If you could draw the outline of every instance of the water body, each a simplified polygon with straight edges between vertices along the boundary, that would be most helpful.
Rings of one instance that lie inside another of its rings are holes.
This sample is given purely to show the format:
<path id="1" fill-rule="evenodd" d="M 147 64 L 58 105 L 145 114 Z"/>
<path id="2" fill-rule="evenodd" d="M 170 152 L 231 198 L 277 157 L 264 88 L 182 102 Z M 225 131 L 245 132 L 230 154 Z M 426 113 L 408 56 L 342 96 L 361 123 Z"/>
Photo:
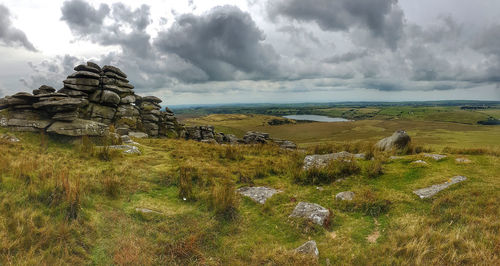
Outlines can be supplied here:
<path id="1" fill-rule="evenodd" d="M 352 121 L 350 120 L 339 117 L 332 117 L 317 115 L 288 115 L 283 117 L 295 120 L 315 121 L 318 122 L 341 122 Z"/>

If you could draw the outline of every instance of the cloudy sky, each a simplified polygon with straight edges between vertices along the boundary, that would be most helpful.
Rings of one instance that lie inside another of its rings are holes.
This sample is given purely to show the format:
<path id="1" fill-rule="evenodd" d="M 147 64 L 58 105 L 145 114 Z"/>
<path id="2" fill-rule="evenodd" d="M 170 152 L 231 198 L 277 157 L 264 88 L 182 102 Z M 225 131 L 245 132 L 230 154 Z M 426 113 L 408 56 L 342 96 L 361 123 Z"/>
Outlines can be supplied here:
<path id="1" fill-rule="evenodd" d="M 500 100 L 500 0 L 399 0 L 211 0 L 140 1 L 72 0 L 59 1 L 23 0 L 0 0 L 0 96 L 12 94 L 18 91 L 30 91 L 44 84 L 60 88 L 65 77 L 72 73 L 75 65 L 90 60 L 100 64 L 113 64 L 125 71 L 139 95 L 158 95 L 168 104 L 193 104 L 285 102 L 384 101 L 461 99 Z"/>

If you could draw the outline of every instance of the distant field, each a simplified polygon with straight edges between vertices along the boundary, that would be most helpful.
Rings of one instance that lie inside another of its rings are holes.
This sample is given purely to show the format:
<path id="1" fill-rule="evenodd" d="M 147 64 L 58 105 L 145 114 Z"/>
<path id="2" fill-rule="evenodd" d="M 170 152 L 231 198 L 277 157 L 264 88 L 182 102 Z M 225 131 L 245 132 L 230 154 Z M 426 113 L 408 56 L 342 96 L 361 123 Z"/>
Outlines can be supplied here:
<path id="1" fill-rule="evenodd" d="M 311 123 L 302 123 L 272 126 L 266 123 L 274 117 L 263 115 L 248 115 L 218 114 L 183 120 L 183 123 L 190 125 L 203 125 L 207 124 L 214 125 L 217 131 L 234 134 L 240 137 L 247 131 L 252 130 L 270 133 L 272 137 L 291 140 L 304 147 L 327 142 L 366 141 L 372 142 L 391 134 L 396 130 L 401 129 L 407 130 L 415 142 L 424 145 L 430 145 L 438 147 L 450 146 L 477 147 L 500 146 L 500 126 L 487 126 L 445 122 L 400 119 L 384 120 L 363 120 L 350 122 L 330 123 L 315 122 Z"/>

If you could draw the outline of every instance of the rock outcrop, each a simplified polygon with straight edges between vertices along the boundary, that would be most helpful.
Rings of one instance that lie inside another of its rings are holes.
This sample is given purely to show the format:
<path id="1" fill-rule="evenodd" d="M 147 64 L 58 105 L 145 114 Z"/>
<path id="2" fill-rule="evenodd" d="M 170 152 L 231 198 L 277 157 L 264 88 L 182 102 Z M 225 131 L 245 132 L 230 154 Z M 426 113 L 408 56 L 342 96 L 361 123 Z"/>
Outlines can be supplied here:
<path id="1" fill-rule="evenodd" d="M 388 151 L 396 149 L 402 149 L 406 148 L 409 144 L 411 140 L 410 136 L 403 130 L 399 130 L 392 134 L 394 135 L 387 137 L 381 140 L 375 144 L 375 147 L 383 151 Z"/>
<path id="2" fill-rule="evenodd" d="M 311 240 L 304 243 L 304 244 L 295 249 L 295 252 L 298 253 L 303 254 L 310 255 L 317 259 L 319 256 L 319 250 L 318 250 L 316 242 L 313 240 Z"/>
<path id="3" fill-rule="evenodd" d="M 126 135 L 130 132 L 141 132 L 151 136 L 178 136 L 182 131 L 182 126 L 177 121 L 172 111 L 166 107 L 163 112 L 160 104 L 162 100 L 154 96 L 141 97 L 133 92 L 134 86 L 130 84 L 126 74 L 118 68 L 113 66 L 100 67 L 93 62 L 74 67 L 75 72 L 69 75 L 63 82 L 63 87 L 57 91 L 52 87 L 44 85 L 30 93 L 22 92 L 0 99 L 0 110 L 7 109 L 9 111 L 0 113 L 0 126 L 5 126 L 18 131 L 38 131 L 43 130 L 49 133 L 72 136 L 88 135 L 93 136 L 103 136 L 112 125 L 120 135 Z"/>
<path id="4" fill-rule="evenodd" d="M 319 154 L 309 155 L 304 158 L 304 162 L 303 169 L 307 170 L 311 168 L 320 168 L 326 166 L 330 161 L 335 160 L 350 160 L 354 158 L 357 159 L 363 159 L 365 158 L 365 154 L 360 153 L 358 154 L 354 154 L 344 151 L 335 153 L 327 154 Z"/>

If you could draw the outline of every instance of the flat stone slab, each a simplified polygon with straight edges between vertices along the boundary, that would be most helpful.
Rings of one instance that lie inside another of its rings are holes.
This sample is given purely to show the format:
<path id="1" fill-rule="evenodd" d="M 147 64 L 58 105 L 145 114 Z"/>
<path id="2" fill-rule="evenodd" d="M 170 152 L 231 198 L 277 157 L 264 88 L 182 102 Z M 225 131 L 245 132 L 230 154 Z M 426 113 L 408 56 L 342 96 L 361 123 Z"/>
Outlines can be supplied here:
<path id="1" fill-rule="evenodd" d="M 313 240 L 311 240 L 304 243 L 304 244 L 295 249 L 295 252 L 298 253 L 310 255 L 315 256 L 313 257 L 318 258 L 319 254 L 319 250 L 318 250 L 316 242 Z"/>
<path id="2" fill-rule="evenodd" d="M 266 187 L 243 187 L 236 190 L 242 195 L 248 197 L 257 202 L 261 204 L 264 204 L 267 199 L 271 197 L 275 194 L 280 192 L 282 191 Z"/>
<path id="3" fill-rule="evenodd" d="M 135 146 L 131 145 L 110 145 L 112 146 L 107 146 L 111 149 L 113 149 L 122 150 L 124 154 L 141 154 L 140 150 Z"/>
<path id="4" fill-rule="evenodd" d="M 413 161 L 412 164 L 419 165 L 427 165 L 429 164 L 425 161 L 421 160 L 415 160 L 417 161 Z"/>
<path id="5" fill-rule="evenodd" d="M 431 158 L 437 161 L 443 159 L 447 157 L 446 155 L 434 154 L 424 154 L 424 157 Z"/>
<path id="6" fill-rule="evenodd" d="M 434 185 L 429 187 L 420 189 L 413 191 L 416 195 L 418 195 L 421 199 L 428 198 L 433 196 L 442 190 L 443 190 L 454 184 L 461 182 L 466 180 L 467 178 L 463 176 L 455 176 L 446 182 L 441 184 Z"/>
<path id="7" fill-rule="evenodd" d="M 462 163 L 465 164 L 473 162 L 469 159 L 467 158 L 457 158 L 454 160 L 458 163 Z"/>
<path id="8" fill-rule="evenodd" d="M 295 217 L 308 219 L 319 225 L 323 225 L 327 218 L 330 214 L 329 210 L 317 204 L 313 203 L 303 202 L 299 202 L 289 217 L 295 218 L 293 217 Z"/>
<path id="9" fill-rule="evenodd" d="M 137 208 L 135 209 L 137 212 L 146 213 L 150 213 L 161 214 L 160 212 L 145 208 Z"/>
<path id="10" fill-rule="evenodd" d="M 341 152 L 321 155 L 317 154 L 313 155 L 309 155 L 304 158 L 304 165 L 302 169 L 307 170 L 314 167 L 323 167 L 327 165 L 331 160 L 337 160 L 344 159 L 349 160 L 347 159 L 354 158 L 363 159 L 365 158 L 365 154 L 361 153 L 357 154 L 354 154 L 344 151 Z"/>
<path id="11" fill-rule="evenodd" d="M 16 136 L 8 134 L 2 134 L 1 136 L 0 134 L 0 139 L 4 140 L 8 142 L 13 142 L 13 143 L 17 142 L 21 142 L 20 141 Z"/>
<path id="12" fill-rule="evenodd" d="M 347 200 L 349 201 L 353 200 L 355 195 L 354 192 L 350 191 L 343 191 L 345 192 L 341 192 L 337 194 L 336 193 L 335 199 L 338 200 Z"/>

